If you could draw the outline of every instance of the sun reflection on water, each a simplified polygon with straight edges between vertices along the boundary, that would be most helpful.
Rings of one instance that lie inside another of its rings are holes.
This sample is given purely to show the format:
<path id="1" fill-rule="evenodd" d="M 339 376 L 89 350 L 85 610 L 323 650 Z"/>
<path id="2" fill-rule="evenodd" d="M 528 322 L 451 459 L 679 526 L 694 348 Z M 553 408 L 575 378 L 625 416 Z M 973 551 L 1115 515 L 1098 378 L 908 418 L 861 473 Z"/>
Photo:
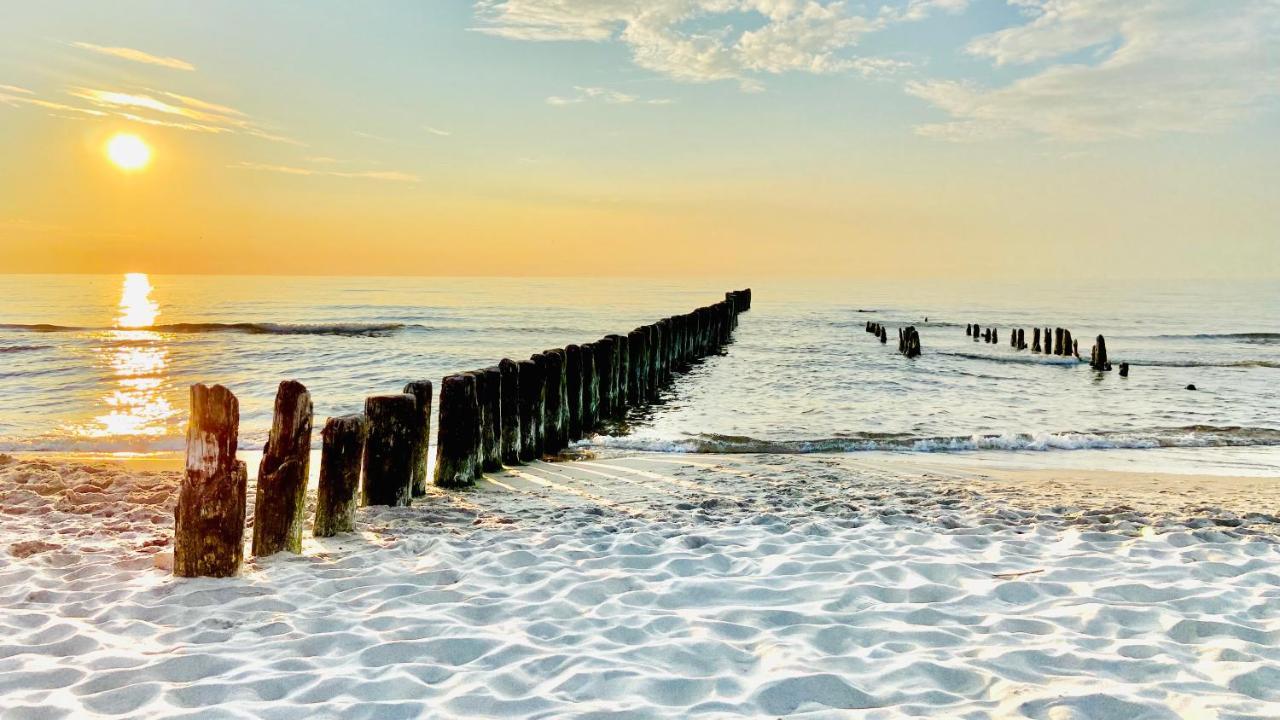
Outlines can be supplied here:
<path id="1" fill-rule="evenodd" d="M 80 435 L 95 438 L 116 438 L 123 440 L 163 436 L 171 431 L 170 422 L 176 412 L 164 395 L 167 383 L 168 350 L 161 333 L 145 329 L 153 325 L 160 312 L 160 305 L 151 298 L 153 287 L 145 273 L 128 273 L 124 277 L 115 329 L 107 332 L 100 353 L 107 368 L 113 377 L 115 388 L 100 401 L 110 409 L 78 429 Z"/>

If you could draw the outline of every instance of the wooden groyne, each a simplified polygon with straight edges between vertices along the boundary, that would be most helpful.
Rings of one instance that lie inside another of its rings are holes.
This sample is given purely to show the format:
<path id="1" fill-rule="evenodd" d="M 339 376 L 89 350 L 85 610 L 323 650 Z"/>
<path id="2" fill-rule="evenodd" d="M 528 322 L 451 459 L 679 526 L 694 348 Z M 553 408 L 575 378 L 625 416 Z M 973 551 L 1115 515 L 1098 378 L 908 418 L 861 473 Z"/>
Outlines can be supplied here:
<path id="1" fill-rule="evenodd" d="M 444 377 L 439 386 L 436 454 L 432 484 L 443 489 L 470 486 L 486 472 L 558 454 L 572 443 L 625 418 L 628 412 L 657 400 L 676 375 L 730 342 L 740 314 L 751 309 L 751 289 L 728 291 L 722 301 L 595 341 L 547 350 L 523 360 L 502 359 L 497 365 Z M 400 393 L 367 397 L 363 414 L 328 419 L 322 432 L 320 479 L 312 531 L 317 538 L 353 530 L 357 505 L 407 506 L 428 492 L 428 452 L 432 423 L 432 382 L 421 380 L 408 383 Z M 239 413 L 237 398 L 223 386 L 192 386 L 191 417 L 187 438 L 186 472 L 175 511 L 174 574 L 223 577 L 235 574 L 243 562 L 247 499 L 247 469 L 236 457 Z M 298 382 L 285 380 L 278 389 L 272 428 L 259 472 L 253 521 L 253 554 L 266 555 L 282 550 L 301 553 L 313 413 L 310 393 Z M 888 338 L 884 328 L 877 328 L 882 343 Z"/>
<path id="2" fill-rule="evenodd" d="M 1032 331 L 1032 342 L 1028 347 L 1025 328 L 1014 328 L 1009 331 L 1010 347 L 1018 351 L 1029 350 L 1033 353 L 1075 358 L 1079 361 L 1084 362 L 1079 353 L 1079 342 L 1067 328 L 1034 327 Z M 1107 354 L 1105 339 L 1102 335 L 1098 335 L 1090 354 L 1089 363 L 1092 369 L 1102 372 L 1110 371 L 1112 367 Z M 992 328 L 981 329 L 978 324 L 971 323 L 966 325 L 966 336 L 970 336 L 976 341 L 981 336 L 983 340 L 989 343 L 997 342 L 999 330 Z M 1122 366 L 1121 377 L 1127 377 L 1128 371 L 1127 363 Z"/>

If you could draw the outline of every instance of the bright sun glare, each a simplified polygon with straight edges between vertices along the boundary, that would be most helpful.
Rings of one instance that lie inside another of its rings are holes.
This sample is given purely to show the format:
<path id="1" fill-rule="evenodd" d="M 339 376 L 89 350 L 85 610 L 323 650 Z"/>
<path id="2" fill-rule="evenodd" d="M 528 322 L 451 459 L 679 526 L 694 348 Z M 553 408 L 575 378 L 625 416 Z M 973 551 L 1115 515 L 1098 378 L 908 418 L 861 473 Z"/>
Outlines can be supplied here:
<path id="1" fill-rule="evenodd" d="M 109 159 L 120 168 L 127 171 L 139 170 L 145 167 L 150 161 L 152 153 L 151 148 L 137 135 L 121 133 L 112 137 L 107 143 L 106 150 Z"/>

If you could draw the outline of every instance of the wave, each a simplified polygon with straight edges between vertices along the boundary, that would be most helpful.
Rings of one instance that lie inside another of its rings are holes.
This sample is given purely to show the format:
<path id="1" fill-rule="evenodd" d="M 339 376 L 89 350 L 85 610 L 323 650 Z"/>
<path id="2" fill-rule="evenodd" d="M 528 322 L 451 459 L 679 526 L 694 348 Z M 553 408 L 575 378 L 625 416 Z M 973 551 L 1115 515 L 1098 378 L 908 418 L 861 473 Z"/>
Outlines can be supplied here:
<path id="1" fill-rule="evenodd" d="M 649 438 L 629 436 L 598 436 L 590 442 L 600 446 L 623 450 L 671 453 L 720 454 L 749 454 L 758 453 L 781 454 L 840 453 L 879 451 L 941 453 L 985 450 L 1026 451 L 1268 446 L 1280 446 L 1280 430 L 1267 428 L 1221 427 L 1200 425 L 1129 432 L 1076 433 L 1018 433 L 923 437 L 887 434 L 859 434 L 847 437 L 806 440 L 763 440 L 750 437 L 713 434 L 698 434 L 676 439 Z"/>
<path id="2" fill-rule="evenodd" d="M 964 358 L 1006 363 L 1045 365 L 1074 366 L 1085 362 L 1072 357 L 1065 357 L 1032 353 L 1018 354 L 990 354 L 944 351 L 940 351 L 936 354 Z"/>
<path id="3" fill-rule="evenodd" d="M 0 354 L 1 354 L 36 351 L 43 350 L 50 348 L 52 346 L 44 345 L 14 345 L 12 346 L 0 346 Z"/>
<path id="4" fill-rule="evenodd" d="M 286 324 L 254 322 L 220 323 L 183 323 L 161 324 L 142 328 L 90 327 L 52 325 L 48 324 L 0 324 L 0 330 L 5 330 L 47 333 L 72 332 L 102 332 L 120 330 L 179 334 L 230 333 L 277 335 L 323 335 L 380 337 L 394 334 L 410 327 L 418 328 L 422 326 L 399 323 L 367 323 Z"/>
<path id="5" fill-rule="evenodd" d="M 1187 368 L 1200 367 L 1218 367 L 1263 368 L 1280 369 L 1280 361 L 1252 359 L 1232 361 L 1192 361 L 1170 360 L 1137 360 L 1127 361 L 1134 366 L 1165 367 Z M 1118 364 L 1117 360 L 1112 358 L 1113 364 Z"/>
<path id="6" fill-rule="evenodd" d="M 1265 344 L 1280 343 L 1280 333 L 1268 332 L 1244 332 L 1242 333 L 1214 333 L 1192 334 L 1171 334 L 1155 336 L 1162 339 L 1186 339 L 1209 340 L 1227 340 Z"/>

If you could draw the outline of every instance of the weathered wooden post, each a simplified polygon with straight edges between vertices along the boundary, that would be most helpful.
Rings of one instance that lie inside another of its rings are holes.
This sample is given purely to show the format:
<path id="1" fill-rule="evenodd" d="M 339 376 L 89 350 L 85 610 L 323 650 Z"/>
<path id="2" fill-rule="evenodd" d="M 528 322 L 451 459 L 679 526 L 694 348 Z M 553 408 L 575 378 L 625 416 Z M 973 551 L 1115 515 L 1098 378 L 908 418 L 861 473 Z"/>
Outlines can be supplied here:
<path id="1" fill-rule="evenodd" d="M 417 398 L 408 394 L 391 394 L 366 398 L 365 413 L 368 423 L 368 433 L 363 461 L 364 479 L 362 497 L 363 505 L 409 506 L 412 500 L 413 451 L 418 447 L 416 432 L 419 425 Z"/>
<path id="2" fill-rule="evenodd" d="M 645 346 L 644 369 L 645 374 L 644 383 L 644 402 L 652 402 L 657 399 L 659 390 L 657 360 L 659 331 L 657 325 L 650 324 L 642 327 L 645 335 L 644 348 Z"/>
<path id="3" fill-rule="evenodd" d="M 971 336 L 972 334 L 972 324 L 966 324 L 966 336 Z"/>
<path id="4" fill-rule="evenodd" d="M 597 351 L 595 343 L 586 343 L 581 346 L 581 369 L 582 373 L 581 384 L 581 433 L 583 438 L 592 434 L 598 426 L 599 420 L 598 406 L 599 402 L 599 383 L 595 359 Z"/>
<path id="5" fill-rule="evenodd" d="M 1037 353 L 1041 352 L 1040 328 L 1038 327 L 1033 328 L 1033 337 L 1032 352 Z"/>
<path id="6" fill-rule="evenodd" d="M 519 365 L 510 359 L 503 359 L 499 364 L 502 388 L 501 418 L 502 428 L 502 459 L 505 464 L 514 466 L 521 463 L 521 454 L 522 450 L 521 395 L 519 379 Z"/>
<path id="7" fill-rule="evenodd" d="M 596 373 L 598 380 L 598 404 L 596 409 L 598 422 L 612 418 L 614 414 L 616 393 L 614 382 L 616 375 L 615 359 L 616 355 L 614 342 L 611 337 L 605 337 L 595 342 Z"/>
<path id="8" fill-rule="evenodd" d="M 582 381 L 583 377 L 582 360 L 582 350 L 580 346 L 575 344 L 565 346 L 565 364 L 567 407 L 568 411 L 566 433 L 569 441 L 578 441 L 583 437 L 582 420 Z"/>
<path id="9" fill-rule="evenodd" d="M 425 496 L 429 482 L 429 457 L 433 394 L 433 383 L 428 380 L 412 381 L 405 385 L 403 392 L 414 396 L 417 402 L 417 416 L 418 423 L 415 434 L 415 446 L 413 450 L 412 485 L 412 496 L 417 497 Z"/>
<path id="10" fill-rule="evenodd" d="M 538 385 L 535 389 L 536 393 L 533 397 L 533 413 L 535 421 L 534 427 L 535 433 L 534 438 L 537 457 L 541 458 L 545 453 L 555 451 L 549 449 L 549 421 L 547 415 L 547 405 L 548 361 L 544 353 L 534 353 L 530 358 L 537 368 L 536 375 Z"/>
<path id="11" fill-rule="evenodd" d="M 1121 362 L 1119 369 L 1119 373 L 1120 377 L 1128 377 L 1129 373 L 1129 364 L 1126 362 Z"/>
<path id="12" fill-rule="evenodd" d="M 999 341 L 998 336 L 998 329 L 994 327 L 991 331 L 991 344 L 998 344 Z"/>
<path id="13" fill-rule="evenodd" d="M 879 339 L 882 344 L 887 344 L 888 335 L 886 327 L 880 326 L 879 331 Z"/>
<path id="14" fill-rule="evenodd" d="M 434 484 L 439 487 L 456 488 L 471 485 L 480 474 L 479 460 L 482 441 L 477 376 L 472 373 L 460 373 L 444 377 L 440 391 L 436 462 Z M 368 445 L 373 446 L 372 437 Z"/>
<path id="15" fill-rule="evenodd" d="M 629 362 L 628 387 L 628 396 L 633 408 L 643 405 L 647 396 L 645 382 L 647 378 L 646 355 L 646 335 L 640 327 L 628 333 Z"/>
<path id="16" fill-rule="evenodd" d="M 900 329 L 900 336 L 899 351 L 908 358 L 913 358 L 918 356 L 921 352 L 921 348 L 918 331 L 914 326 L 909 326 L 904 329 Z"/>
<path id="17" fill-rule="evenodd" d="M 568 418 L 565 357 L 565 352 L 561 349 L 554 349 L 543 352 L 546 380 L 545 430 L 544 451 L 553 455 L 568 446 Z"/>
<path id="18" fill-rule="evenodd" d="M 973 326 L 973 341 L 976 342 L 979 340 L 980 334 L 980 325 L 975 323 Z"/>
<path id="19" fill-rule="evenodd" d="M 1090 364 L 1091 368 L 1096 371 L 1108 371 L 1112 369 L 1108 360 L 1105 340 L 1102 335 L 1098 335 L 1092 348 Z"/>
<path id="20" fill-rule="evenodd" d="M 671 348 L 673 340 L 673 326 L 669 318 L 663 318 L 657 322 L 659 333 L 659 351 L 656 357 L 659 368 L 659 385 L 665 387 L 671 380 Z"/>
<path id="21" fill-rule="evenodd" d="M 236 460 L 239 415 L 237 398 L 223 386 L 196 384 L 190 390 L 191 408 L 186 443 L 186 466 L 175 509 L 174 574 L 181 577 L 226 577 L 236 574 L 243 560 L 247 486 L 247 471 L 245 463 Z"/>
<path id="22" fill-rule="evenodd" d="M 264 557 L 285 550 L 301 554 L 313 413 L 312 403 L 309 393 L 302 384 L 292 380 L 280 382 L 275 400 L 273 422 L 260 465 L 255 496 L 252 548 L 253 556 Z"/>
<path id="23" fill-rule="evenodd" d="M 359 499 L 358 494 L 367 428 L 365 416 L 356 414 L 328 419 L 322 431 L 322 454 L 313 531 L 314 537 L 331 537 L 340 532 L 354 531 L 354 518 Z"/>
<path id="24" fill-rule="evenodd" d="M 1074 345 L 1070 331 L 1067 329 L 1063 329 L 1063 340 L 1064 344 L 1063 351 L 1063 355 L 1068 357 L 1074 355 Z"/>
<path id="25" fill-rule="evenodd" d="M 1063 334 L 1063 328 L 1055 328 L 1054 333 L 1054 350 L 1053 354 L 1056 356 L 1060 356 L 1064 355 Z"/>
<path id="26" fill-rule="evenodd" d="M 531 359 L 518 361 L 519 379 L 519 408 L 521 439 L 521 445 L 519 458 L 523 463 L 541 458 L 542 428 L 541 398 L 544 391 L 544 380 L 538 364 Z"/>
<path id="27" fill-rule="evenodd" d="M 477 380 L 477 391 L 482 423 L 481 430 L 482 445 L 481 466 L 484 472 L 495 472 L 502 469 L 503 459 L 503 442 L 502 407 L 505 399 L 502 393 L 502 374 L 499 367 L 491 366 L 475 372 Z"/>
<path id="28" fill-rule="evenodd" d="M 614 341 L 614 369 L 613 388 L 614 396 L 612 418 L 619 419 L 625 417 L 628 408 L 627 381 L 629 370 L 629 343 L 627 337 L 615 334 L 608 336 Z"/>

